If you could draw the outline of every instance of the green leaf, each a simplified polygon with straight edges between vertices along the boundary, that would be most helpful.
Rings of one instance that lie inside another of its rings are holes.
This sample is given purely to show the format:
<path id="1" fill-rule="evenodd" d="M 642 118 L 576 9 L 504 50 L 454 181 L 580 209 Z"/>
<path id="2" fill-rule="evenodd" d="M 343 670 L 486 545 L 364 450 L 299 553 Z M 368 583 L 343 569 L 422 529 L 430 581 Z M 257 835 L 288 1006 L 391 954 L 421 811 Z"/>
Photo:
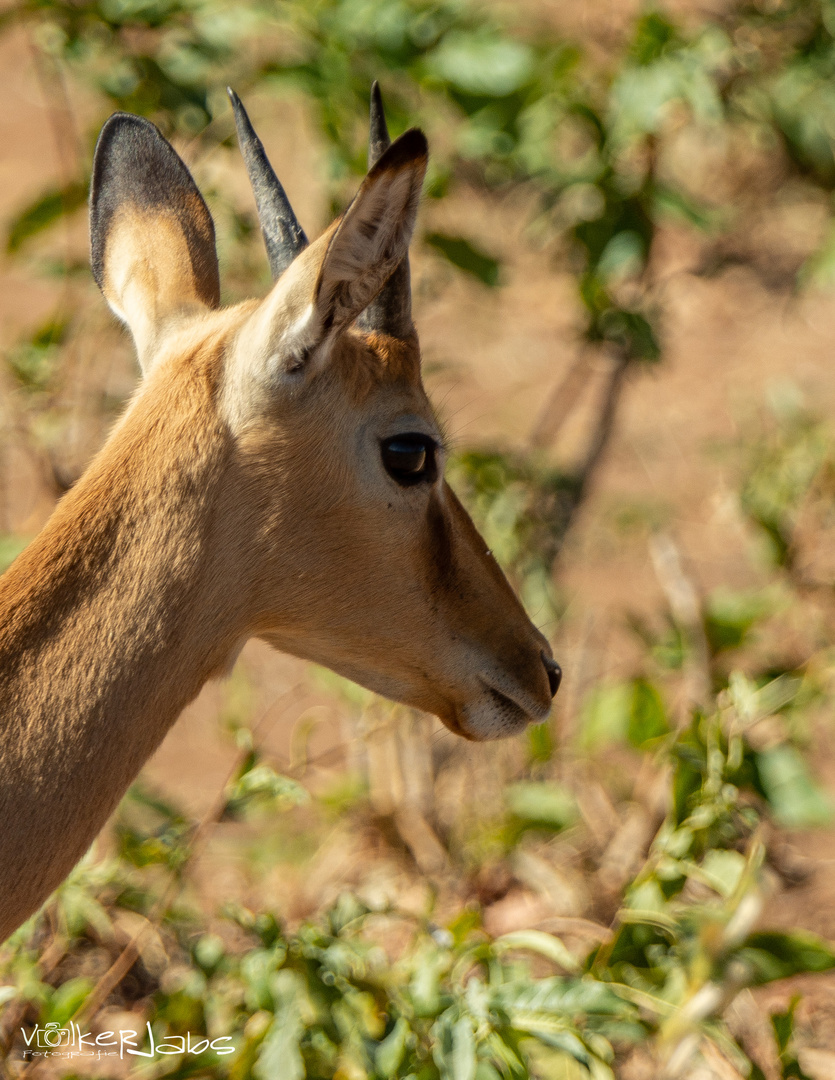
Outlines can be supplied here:
<path id="1" fill-rule="evenodd" d="M 824 825 L 831 821 L 833 807 L 829 796 L 813 780 L 805 760 L 796 748 L 787 744 L 782 744 L 756 754 L 755 759 L 762 786 L 777 821 L 788 828 L 800 828 Z"/>
<path id="2" fill-rule="evenodd" d="M 425 234 L 424 240 L 456 267 L 479 280 L 488 287 L 496 287 L 499 283 L 500 263 L 498 259 L 477 248 L 469 241 L 462 237 L 438 232 Z"/>
<path id="3" fill-rule="evenodd" d="M 577 816 L 576 803 L 572 794 L 566 789 L 552 782 L 522 781 L 508 786 L 505 791 L 505 798 L 509 812 L 521 822 L 528 826 L 559 830 L 574 822 Z"/>
<path id="4" fill-rule="evenodd" d="M 608 285 L 617 280 L 621 280 L 639 274 L 643 268 L 646 254 L 645 244 L 641 236 L 635 230 L 624 230 L 615 234 L 606 245 L 597 261 L 596 272 Z"/>
<path id="5" fill-rule="evenodd" d="M 381 1076 L 389 1078 L 395 1076 L 405 1054 L 406 1048 L 406 1041 L 409 1034 L 409 1027 L 405 1019 L 401 1017 L 396 1022 L 391 1032 L 380 1042 L 375 1051 L 374 1057 L 376 1069 Z"/>
<path id="6" fill-rule="evenodd" d="M 441 1009 L 440 981 L 441 975 L 447 966 L 447 958 L 428 948 L 423 948 L 416 956 L 410 988 L 410 995 L 416 1016 L 432 1017 L 437 1015 Z"/>
<path id="7" fill-rule="evenodd" d="M 645 316 L 639 313 L 615 308 L 609 308 L 601 313 L 592 325 L 589 332 L 589 340 L 598 340 L 609 341 L 624 348 L 630 358 L 654 363 L 660 358 L 661 350 L 655 331 Z"/>
<path id="8" fill-rule="evenodd" d="M 630 55 L 636 63 L 643 66 L 651 64 L 658 59 L 668 47 L 678 41 L 675 25 L 659 12 L 651 11 L 637 19 L 629 49 Z"/>
<path id="9" fill-rule="evenodd" d="M 785 1012 L 772 1014 L 771 1020 L 778 1046 L 778 1052 L 781 1057 L 785 1054 L 794 1032 L 794 1013 L 799 999 L 795 996 L 791 1001 L 788 1008 Z"/>
<path id="10" fill-rule="evenodd" d="M 299 1000 L 302 990 L 299 978 L 295 972 L 281 971 L 272 979 L 273 991 L 276 1001 L 274 1018 L 260 1047 L 256 1063 L 252 1070 L 254 1076 L 260 1080 L 275 1080 L 280 1077 L 284 1080 L 304 1080 L 305 1068 L 299 1045 L 303 1031 Z"/>
<path id="11" fill-rule="evenodd" d="M 92 990 L 94 984 L 90 979 L 82 977 L 76 977 L 64 983 L 53 992 L 48 1009 L 43 1016 L 42 1024 L 55 1023 L 60 1027 L 65 1026 L 86 999 Z"/>
<path id="12" fill-rule="evenodd" d="M 281 956 L 271 949 L 252 949 L 242 957 L 240 964 L 240 975 L 244 985 L 246 1006 L 252 1012 L 271 1008 L 273 1004 L 271 977 L 281 960 Z"/>
<path id="13" fill-rule="evenodd" d="M 524 42 L 507 37 L 500 37 L 485 27 L 479 31 L 453 30 L 446 34 L 440 44 L 427 59 L 427 66 L 432 74 L 469 94 L 490 97 L 502 98 L 520 89 L 532 74 L 532 51 Z"/>
<path id="14" fill-rule="evenodd" d="M 27 207 L 11 222 L 7 234 L 6 249 L 9 254 L 15 253 L 25 241 L 49 227 L 61 217 L 76 210 L 86 203 L 88 190 L 87 182 L 75 181 L 62 188 L 48 192 Z"/>
<path id="15" fill-rule="evenodd" d="M 771 1021 L 777 1043 L 782 1075 L 787 1080 L 792 1077 L 796 1080 L 813 1080 L 802 1069 L 795 1052 L 794 1041 L 794 1014 L 800 999 L 800 995 L 794 995 L 790 1001 L 786 1012 L 772 1014 Z"/>
<path id="16" fill-rule="evenodd" d="M 694 52 L 683 49 L 660 57 L 647 65 L 628 65 L 622 68 L 613 82 L 610 94 L 610 136 L 615 143 L 622 144 L 650 135 L 663 136 L 675 106 L 685 104 L 696 119 L 704 123 L 720 123 L 723 118 L 723 103 L 713 74 Z"/>
<path id="17" fill-rule="evenodd" d="M 589 1080 L 589 1070 L 573 1056 L 562 1050 L 557 1050 L 534 1039 L 529 1039 L 524 1042 L 525 1057 L 531 1067 L 531 1075 L 540 1080 Z"/>
<path id="18" fill-rule="evenodd" d="M 452 1033 L 451 1080 L 475 1080 L 476 1068 L 476 1053 L 472 1022 L 469 1017 L 461 1017 L 453 1026 Z"/>
<path id="19" fill-rule="evenodd" d="M 711 649 L 715 653 L 741 646 L 752 628 L 773 609 L 773 602 L 769 596 L 761 592 L 736 592 L 721 588 L 710 593 L 705 606 L 705 628 Z"/>
<path id="20" fill-rule="evenodd" d="M 195 944 L 193 949 L 194 957 L 202 970 L 208 974 L 214 972 L 224 957 L 225 947 L 222 939 L 216 934 L 208 933 L 201 936 Z"/>
<path id="21" fill-rule="evenodd" d="M 328 921 L 334 934 L 338 935 L 342 933 L 346 927 L 368 913 L 368 907 L 353 893 L 347 890 L 340 893 L 328 915 Z"/>
<path id="22" fill-rule="evenodd" d="M 626 739 L 630 721 L 632 697 L 632 689 L 629 683 L 617 683 L 595 687 L 585 698 L 581 711 L 579 737 L 582 748 L 588 750 L 595 750 L 607 745 L 622 742 Z"/>
<path id="23" fill-rule="evenodd" d="M 527 740 L 529 757 L 532 762 L 544 763 L 551 760 L 554 750 L 554 740 L 550 724 L 547 721 L 530 725 L 527 730 Z"/>
<path id="24" fill-rule="evenodd" d="M 27 339 L 18 342 L 9 349 L 6 355 L 6 361 L 19 386 L 31 393 L 43 393 L 49 391 L 54 376 L 58 369 L 61 354 L 60 347 L 66 338 L 69 325 L 68 319 L 53 316 L 40 325 Z"/>
<path id="25" fill-rule="evenodd" d="M 591 1057 L 581 1039 L 571 1031 L 561 1030 L 547 1030 L 541 1029 L 533 1032 L 537 1038 L 548 1046 L 562 1050 L 579 1062 L 585 1065 L 590 1063 Z"/>
<path id="26" fill-rule="evenodd" d="M 699 869 L 711 886 L 721 895 L 727 898 L 733 895 L 742 878 L 746 868 L 746 859 L 742 853 L 730 850 L 711 849 L 706 854 Z"/>
<path id="27" fill-rule="evenodd" d="M 582 1014 L 626 1018 L 633 1018 L 636 1014 L 635 1008 L 612 991 L 608 985 L 589 978 L 580 979 L 561 976 L 553 976 L 548 978 L 536 980 L 518 980 L 501 985 L 496 991 L 495 998 L 500 1007 L 510 1013 L 516 1026 L 523 1026 L 526 1030 L 544 1017 L 574 1017 Z"/>
<path id="28" fill-rule="evenodd" d="M 255 808 L 265 808 L 272 811 L 306 803 L 310 797 L 306 789 L 296 781 L 277 773 L 272 767 L 262 762 L 247 770 L 232 783 L 227 790 L 224 814 L 228 817 L 235 817 Z"/>
<path id="29" fill-rule="evenodd" d="M 816 936 L 802 931 L 787 933 L 773 931 L 755 933 L 749 936 L 735 955 L 750 966 L 754 984 L 761 984 L 803 973 L 828 971 L 835 967 L 835 952 L 831 946 Z"/>
<path id="30" fill-rule="evenodd" d="M 620 914 L 621 919 L 626 919 L 629 910 L 638 916 L 647 918 L 651 916 L 655 919 L 660 921 L 660 925 L 672 925 L 665 896 L 658 882 L 651 878 L 637 885 L 633 885 L 628 891 L 625 900 L 625 909 Z"/>
<path id="31" fill-rule="evenodd" d="M 79 882 L 71 877 L 60 886 L 56 894 L 56 899 L 68 932 L 72 937 L 80 938 L 91 928 L 100 936 L 106 940 L 112 933 L 112 923 L 107 911 L 91 890 L 88 883 L 83 881 Z"/>
<path id="32" fill-rule="evenodd" d="M 830 187 L 835 179 L 835 160 L 833 156 L 831 133 L 835 115 L 835 89 L 832 84 L 831 73 L 817 64 L 804 61 L 786 64 L 770 87 L 771 104 L 774 117 L 791 156 L 802 169 L 812 171 L 821 185 Z"/>
<path id="33" fill-rule="evenodd" d="M 533 951 L 549 959 L 565 970 L 571 972 L 579 970 L 578 962 L 559 938 L 541 931 L 531 929 L 511 932 L 504 935 L 495 940 L 493 944 L 498 951 L 517 949 Z"/>
<path id="34" fill-rule="evenodd" d="M 632 697 L 627 729 L 628 740 L 633 746 L 640 748 L 652 740 L 668 734 L 670 729 L 664 704 L 659 691 L 652 683 L 642 678 L 636 678 L 632 684 Z"/>

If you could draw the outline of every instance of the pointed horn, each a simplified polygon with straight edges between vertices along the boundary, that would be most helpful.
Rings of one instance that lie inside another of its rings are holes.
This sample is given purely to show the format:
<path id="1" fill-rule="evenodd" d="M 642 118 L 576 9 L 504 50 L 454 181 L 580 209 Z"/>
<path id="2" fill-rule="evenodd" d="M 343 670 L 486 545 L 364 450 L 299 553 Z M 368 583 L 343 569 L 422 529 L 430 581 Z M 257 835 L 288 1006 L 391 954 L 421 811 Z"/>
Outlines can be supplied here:
<path id="1" fill-rule="evenodd" d="M 270 164 L 260 140 L 255 133 L 245 109 L 237 95 L 231 88 L 226 88 L 233 108 L 239 143 L 246 165 L 255 198 L 259 220 L 264 238 L 273 279 L 277 279 L 296 257 L 308 244 L 307 238 L 293 211 L 285 192 Z"/>
<path id="2" fill-rule="evenodd" d="M 411 314 L 411 289 L 409 260 L 407 255 L 393 273 L 381 291 L 360 316 L 357 322 L 362 329 L 369 331 L 382 331 L 396 338 L 403 339 L 410 337 L 414 332 Z M 371 89 L 368 163 L 369 169 L 373 167 L 391 143 L 385 117 L 383 102 L 378 82 L 375 80 Z"/>
<path id="3" fill-rule="evenodd" d="M 374 166 L 391 143 L 391 139 L 388 130 L 379 83 L 375 80 L 372 85 L 370 104 L 370 121 L 368 163 L 369 170 Z"/>

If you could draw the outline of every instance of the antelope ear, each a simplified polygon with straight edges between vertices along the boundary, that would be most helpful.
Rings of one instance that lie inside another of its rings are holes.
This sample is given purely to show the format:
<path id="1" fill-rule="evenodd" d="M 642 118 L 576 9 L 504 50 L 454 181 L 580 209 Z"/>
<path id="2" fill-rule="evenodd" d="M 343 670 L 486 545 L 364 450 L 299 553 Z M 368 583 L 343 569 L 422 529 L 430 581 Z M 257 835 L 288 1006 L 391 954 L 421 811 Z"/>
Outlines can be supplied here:
<path id="1" fill-rule="evenodd" d="M 419 129 L 410 129 L 392 143 L 369 172 L 355 197 L 333 232 L 319 270 L 314 297 L 314 309 L 322 334 L 343 328 L 355 320 L 375 297 L 406 255 L 414 228 L 427 161 L 427 142 Z"/>
<path id="2" fill-rule="evenodd" d="M 112 310 L 130 327 L 143 371 L 149 370 L 163 326 L 177 316 L 219 306 L 219 275 L 212 218 L 186 166 L 153 124 L 130 114 L 116 113 L 107 120 L 98 139 L 94 159 L 90 206 L 92 267 L 94 276 Z"/>
<path id="3" fill-rule="evenodd" d="M 257 405 L 262 389 L 287 376 L 294 378 L 324 362 L 329 350 L 325 347 L 311 364 L 309 359 L 339 331 L 350 325 L 375 297 L 406 255 L 413 230 L 428 156 L 425 135 L 413 128 L 394 142 L 371 169 L 344 215 L 311 245 L 301 251 L 282 274 L 270 294 L 247 321 L 236 339 L 239 377 L 236 391 L 230 391 L 235 411 L 245 418 Z"/>

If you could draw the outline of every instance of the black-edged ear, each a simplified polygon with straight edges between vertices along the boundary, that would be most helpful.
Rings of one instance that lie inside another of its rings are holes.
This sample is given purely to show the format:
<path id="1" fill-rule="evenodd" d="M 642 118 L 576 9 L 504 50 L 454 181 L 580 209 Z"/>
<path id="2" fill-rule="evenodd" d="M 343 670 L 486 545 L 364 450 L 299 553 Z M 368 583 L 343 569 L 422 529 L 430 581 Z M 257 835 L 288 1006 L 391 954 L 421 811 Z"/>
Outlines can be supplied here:
<path id="1" fill-rule="evenodd" d="M 118 112 L 107 120 L 98 139 L 94 159 L 90 206 L 92 268 L 94 277 L 112 309 L 131 329 L 143 371 L 149 367 L 163 326 L 176 315 L 219 306 L 220 292 L 214 229 L 211 215 L 186 166 L 157 128 L 146 119 Z"/>
<path id="2" fill-rule="evenodd" d="M 356 196 L 340 221 L 332 236 L 319 271 L 314 304 L 323 331 L 341 328 L 353 322 L 375 297 L 406 255 L 414 228 L 428 156 L 427 142 L 421 130 L 411 128 L 389 146 L 369 172 Z"/>
<path id="3" fill-rule="evenodd" d="M 349 326 L 377 295 L 406 254 L 414 227 L 427 160 L 427 144 L 423 133 L 414 128 L 395 140 L 370 170 L 345 214 L 293 260 L 238 334 L 235 348 L 241 402 L 252 398 L 247 385 L 252 379 L 262 387 L 273 386 L 282 376 L 294 377 L 326 360 L 329 350 L 317 351 L 332 335 Z M 318 354 L 312 366 L 307 362 Z"/>
<path id="4" fill-rule="evenodd" d="M 411 277 L 408 253 L 388 280 L 380 292 L 358 318 L 358 326 L 365 331 L 381 331 L 401 340 L 409 339 L 414 332 L 411 310 Z M 375 80 L 372 85 L 370 100 L 368 166 L 372 168 L 391 144 L 379 82 Z"/>

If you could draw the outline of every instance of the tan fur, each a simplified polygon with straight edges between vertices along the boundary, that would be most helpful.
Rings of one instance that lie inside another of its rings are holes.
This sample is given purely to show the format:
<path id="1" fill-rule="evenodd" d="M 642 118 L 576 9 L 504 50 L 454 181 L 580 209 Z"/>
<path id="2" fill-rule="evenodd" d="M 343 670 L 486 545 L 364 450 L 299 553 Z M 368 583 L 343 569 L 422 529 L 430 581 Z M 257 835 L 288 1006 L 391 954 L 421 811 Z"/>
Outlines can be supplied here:
<path id="1" fill-rule="evenodd" d="M 300 256 L 265 299 L 218 312 L 198 303 L 202 286 L 193 260 L 184 259 L 182 237 L 165 223 L 153 232 L 160 259 L 134 227 L 113 227 L 104 276 L 136 335 L 152 343 L 147 375 L 119 424 L 75 488 L 62 500 L 42 533 L 0 579 L 0 940 L 32 913 L 81 856 L 172 723 L 209 677 L 224 672 L 244 639 L 256 635 L 288 652 L 323 663 L 374 690 L 439 715 L 451 729 L 471 738 L 496 738 L 547 714 L 551 696 L 541 655 L 549 646 L 535 630 L 468 517 L 444 481 L 400 488 L 381 466 L 380 440 L 407 430 L 442 439 L 421 383 L 417 341 L 326 328 L 336 309 L 317 283 L 342 276 L 336 320 L 347 324 L 382 275 L 359 254 L 352 269 L 328 261 L 334 229 Z M 412 217 L 383 244 L 394 264 L 406 249 L 414 215 L 399 187 L 394 206 L 378 190 L 369 204 L 371 225 L 388 212 Z M 295 359 L 301 346 L 308 352 L 301 368 Z"/>
<path id="2" fill-rule="evenodd" d="M 190 271 L 190 257 L 187 244 L 174 215 L 144 211 L 128 205 L 112 225 L 107 244 L 107 270 L 104 293 L 115 313 L 131 327 L 141 365 L 147 369 L 147 357 L 153 353 L 159 329 L 173 318 L 203 308 L 204 302 L 198 282 Z"/>

